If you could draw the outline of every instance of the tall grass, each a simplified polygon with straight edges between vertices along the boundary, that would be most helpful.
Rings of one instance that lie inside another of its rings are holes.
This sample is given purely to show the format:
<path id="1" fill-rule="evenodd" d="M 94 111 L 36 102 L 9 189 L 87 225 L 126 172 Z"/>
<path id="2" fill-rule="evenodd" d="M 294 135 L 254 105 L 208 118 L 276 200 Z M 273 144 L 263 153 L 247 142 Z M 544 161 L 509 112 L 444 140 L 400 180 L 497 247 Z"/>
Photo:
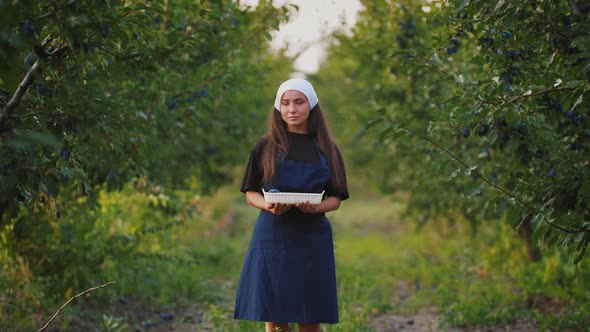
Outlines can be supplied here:
<path id="1" fill-rule="evenodd" d="M 502 220 L 481 227 L 475 236 L 468 223 L 460 220 L 449 223 L 433 220 L 423 226 L 400 218 L 403 204 L 368 193 L 343 203 L 340 210 L 329 214 L 334 231 L 338 286 L 340 324 L 323 326 L 325 331 L 372 331 L 376 316 L 392 314 L 412 316 L 426 312 L 438 314 L 441 328 L 479 326 L 509 326 L 524 320 L 542 330 L 569 329 L 575 330 L 590 324 L 588 284 L 590 277 L 587 261 L 575 266 L 562 249 L 545 251 L 543 261 L 536 263 L 528 261 L 525 247 L 514 231 Z M 230 243 L 218 242 L 222 246 L 231 246 L 228 255 L 234 253 L 233 266 L 226 268 L 222 278 L 229 278 L 225 295 L 209 314 L 216 317 L 219 329 L 242 331 L 260 331 L 261 323 L 232 321 L 233 296 L 241 262 L 257 212 L 244 204 L 242 196 L 232 203 L 235 210 L 232 226 L 224 230 Z M 548 303 L 534 303 L 537 298 L 544 298 Z"/>
<path id="2" fill-rule="evenodd" d="M 528 261 L 525 248 L 513 230 L 502 220 L 484 225 L 474 235 L 466 222 L 459 220 L 449 223 L 434 219 L 423 225 L 401 218 L 402 202 L 368 193 L 359 193 L 343 203 L 340 209 L 329 214 L 334 232 L 338 288 L 340 324 L 322 326 L 324 331 L 374 331 L 376 318 L 394 314 L 406 317 L 415 317 L 425 313 L 439 317 L 439 328 L 481 326 L 509 326 L 523 320 L 529 322 L 541 330 L 578 330 L 590 325 L 590 272 L 587 260 L 577 265 L 560 249 L 546 250 L 542 261 L 534 263 Z M 170 324 L 180 330 L 241 331 L 260 331 L 263 324 L 233 320 L 233 302 L 242 262 L 257 214 L 256 209 L 248 206 L 242 194 L 230 187 L 222 188 L 211 197 L 200 197 L 188 192 L 177 192 L 170 196 L 152 197 L 126 191 L 104 195 L 98 217 L 103 219 L 101 234 L 115 234 L 137 238 L 133 249 L 118 257 L 108 255 L 93 281 L 116 280 L 116 285 L 64 310 L 59 324 L 64 331 L 71 322 L 81 319 L 92 322 L 126 320 L 130 328 L 142 328 L 141 323 L 151 319 L 158 321 L 157 312 L 149 312 L 137 317 L 112 310 L 110 304 L 128 298 L 148 303 L 154 308 L 176 312 L 178 318 Z M 0 322 L 16 331 L 28 330 L 22 319 L 33 317 L 40 322 L 39 312 L 9 316 L 5 311 Z M 45 316 L 60 302 L 54 301 L 46 304 Z M 191 322 L 182 322 L 181 312 L 192 314 Z M 20 321 L 9 321 L 18 316 Z"/>

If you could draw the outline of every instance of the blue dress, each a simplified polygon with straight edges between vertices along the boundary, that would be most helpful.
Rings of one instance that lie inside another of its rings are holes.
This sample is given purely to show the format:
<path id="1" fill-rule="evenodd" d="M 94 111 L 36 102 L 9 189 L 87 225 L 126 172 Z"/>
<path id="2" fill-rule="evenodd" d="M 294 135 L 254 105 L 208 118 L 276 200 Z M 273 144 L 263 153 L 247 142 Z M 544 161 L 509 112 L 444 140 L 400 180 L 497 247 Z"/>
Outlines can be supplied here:
<path id="1" fill-rule="evenodd" d="M 278 216 L 264 210 L 260 211 L 244 261 L 237 289 L 234 318 L 238 319 L 271 322 L 338 323 L 337 293 L 333 242 L 331 225 L 324 213 L 308 214 L 294 208 Z M 314 141 L 316 150 L 320 157 L 320 163 L 310 163 L 285 159 L 277 165 L 274 182 L 265 186 L 265 191 L 274 188 L 284 192 L 297 192 L 320 193 L 329 183 L 331 173 L 325 158 Z"/>

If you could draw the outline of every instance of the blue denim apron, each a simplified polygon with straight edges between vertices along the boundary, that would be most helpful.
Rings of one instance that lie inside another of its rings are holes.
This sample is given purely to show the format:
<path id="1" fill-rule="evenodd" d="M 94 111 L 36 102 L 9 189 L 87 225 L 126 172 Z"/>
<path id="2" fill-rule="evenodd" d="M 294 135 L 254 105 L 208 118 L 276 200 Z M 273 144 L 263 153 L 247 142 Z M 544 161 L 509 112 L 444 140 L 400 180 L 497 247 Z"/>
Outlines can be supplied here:
<path id="1" fill-rule="evenodd" d="M 238 319 L 273 322 L 338 323 L 338 313 L 334 253 L 331 225 L 324 213 L 314 214 L 303 213 L 295 207 L 279 216 L 264 210 L 260 211 L 244 261 L 237 289 L 234 318 Z M 308 163 L 284 159 L 277 167 L 274 182 L 264 186 L 267 191 L 273 187 L 283 192 L 296 192 L 319 193 L 328 185 L 331 174 L 325 158 L 314 141 L 315 147 L 320 157 L 321 163 Z"/>

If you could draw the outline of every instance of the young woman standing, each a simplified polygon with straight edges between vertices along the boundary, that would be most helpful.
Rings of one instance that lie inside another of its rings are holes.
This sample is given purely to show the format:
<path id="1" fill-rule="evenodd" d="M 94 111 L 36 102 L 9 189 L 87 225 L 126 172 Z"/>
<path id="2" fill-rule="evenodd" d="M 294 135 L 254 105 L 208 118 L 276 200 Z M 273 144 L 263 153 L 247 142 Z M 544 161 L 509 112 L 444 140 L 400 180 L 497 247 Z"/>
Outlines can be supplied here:
<path id="1" fill-rule="evenodd" d="M 259 214 L 244 261 L 237 291 L 234 318 L 266 322 L 266 331 L 277 331 L 288 332 L 290 322 L 297 322 L 300 332 L 320 332 L 320 323 L 338 323 L 338 313 L 334 253 L 331 224 L 324 214 L 339 208 L 341 201 L 349 198 L 344 167 L 340 152 L 331 138 L 314 89 L 308 81 L 301 79 L 291 79 L 282 83 L 277 91 L 274 107 L 270 114 L 267 133 L 256 143 L 250 155 L 241 189 L 246 195 L 247 203 L 261 210 Z M 267 191 L 274 189 L 284 192 L 320 193 L 325 190 L 324 199 L 316 205 L 305 202 L 294 205 L 278 203 L 274 204 L 266 203 L 261 188 Z"/>

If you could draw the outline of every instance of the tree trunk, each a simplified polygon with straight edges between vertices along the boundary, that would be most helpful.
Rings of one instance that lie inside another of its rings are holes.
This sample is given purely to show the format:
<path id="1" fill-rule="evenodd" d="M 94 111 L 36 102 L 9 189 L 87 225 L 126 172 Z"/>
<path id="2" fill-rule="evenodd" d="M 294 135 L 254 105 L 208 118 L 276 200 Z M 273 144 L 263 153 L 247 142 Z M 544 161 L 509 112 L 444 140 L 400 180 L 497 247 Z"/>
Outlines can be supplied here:
<path id="1" fill-rule="evenodd" d="M 519 233 L 525 244 L 530 261 L 535 262 L 540 261 L 542 257 L 540 249 L 536 245 L 532 243 L 532 239 L 531 239 L 533 231 L 531 225 L 532 214 L 528 214 L 523 221 L 519 228 Z"/>

